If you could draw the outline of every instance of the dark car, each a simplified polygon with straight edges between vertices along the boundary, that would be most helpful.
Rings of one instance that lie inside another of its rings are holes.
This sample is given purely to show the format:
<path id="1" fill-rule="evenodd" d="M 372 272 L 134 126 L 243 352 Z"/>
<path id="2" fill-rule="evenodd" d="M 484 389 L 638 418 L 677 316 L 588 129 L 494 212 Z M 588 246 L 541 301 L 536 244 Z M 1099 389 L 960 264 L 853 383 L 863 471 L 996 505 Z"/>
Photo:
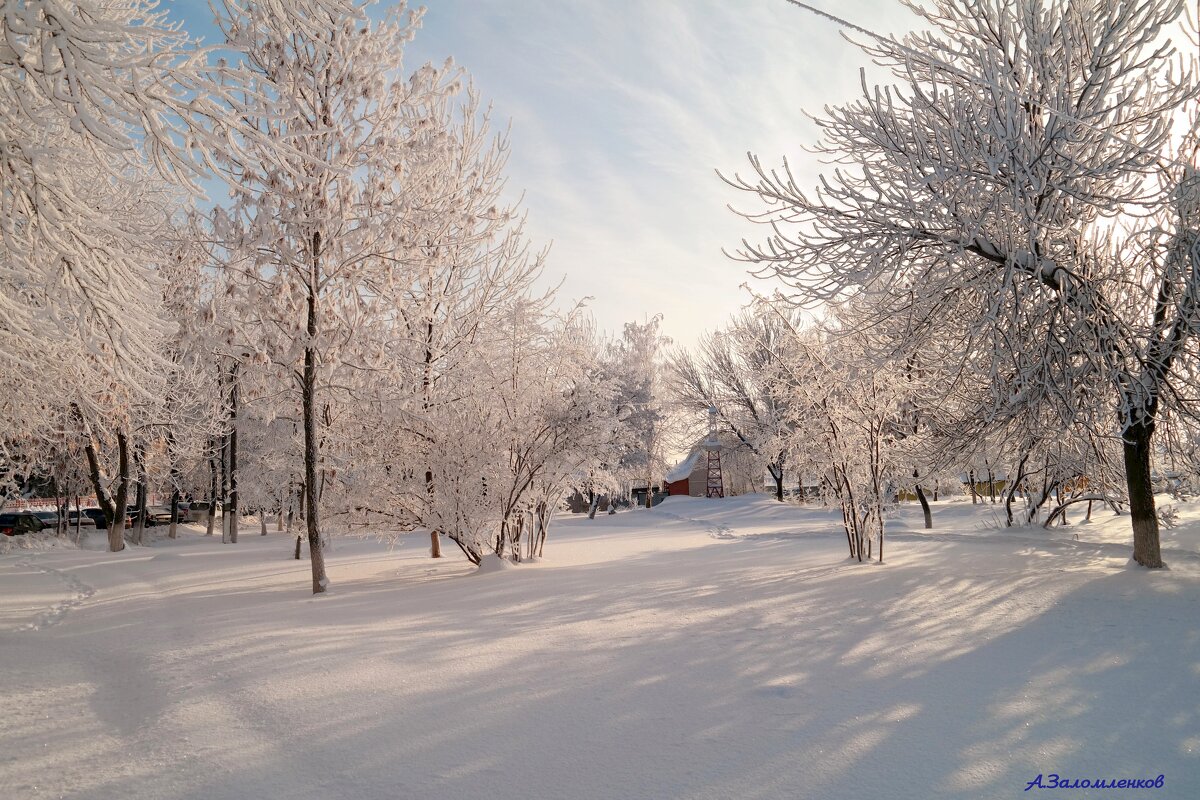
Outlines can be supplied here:
<path id="1" fill-rule="evenodd" d="M 155 505 L 147 507 L 147 513 L 146 524 L 151 526 L 160 525 L 169 525 L 171 518 L 171 510 L 170 506 Z M 185 512 L 181 507 L 179 519 L 186 519 Z"/>
<path id="2" fill-rule="evenodd" d="M 91 507 L 82 509 L 83 515 L 92 520 L 97 529 L 107 529 L 108 526 L 102 509 L 95 507 Z M 132 527 L 132 519 L 127 513 L 124 527 L 128 528 Z"/>
<path id="3" fill-rule="evenodd" d="M 145 526 L 165 525 L 170 523 L 171 512 L 169 506 L 153 505 L 146 506 Z M 136 523 L 139 513 L 139 507 L 135 504 L 127 506 L 129 517 Z"/>
<path id="4" fill-rule="evenodd" d="M 68 515 L 68 527 L 72 529 L 76 527 L 87 528 L 91 528 L 96 527 L 94 520 L 84 512 L 70 511 Z"/>
<path id="5" fill-rule="evenodd" d="M 11 536 L 41 531 L 46 527 L 39 518 L 28 512 L 0 513 L 0 534 Z"/>
<path id="6" fill-rule="evenodd" d="M 51 511 L 31 511 L 30 513 L 40 520 L 45 528 L 50 528 L 57 529 L 59 522 L 59 517 L 58 513 Z"/>

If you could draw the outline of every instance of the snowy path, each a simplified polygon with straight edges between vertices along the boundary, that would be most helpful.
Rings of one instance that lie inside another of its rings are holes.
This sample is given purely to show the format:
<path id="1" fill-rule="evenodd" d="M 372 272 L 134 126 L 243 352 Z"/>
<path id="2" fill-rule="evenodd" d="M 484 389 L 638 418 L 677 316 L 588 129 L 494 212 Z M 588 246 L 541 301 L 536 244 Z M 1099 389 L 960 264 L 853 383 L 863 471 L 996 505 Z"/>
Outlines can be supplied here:
<path id="1" fill-rule="evenodd" d="M 968 525 L 973 510 L 945 507 L 948 536 L 897 536 L 884 567 L 847 562 L 833 516 L 757 500 L 671 501 L 659 510 L 562 521 L 551 534 L 545 562 L 478 576 L 460 557 L 433 562 L 421 540 L 390 553 L 374 542 L 341 543 L 330 558 L 331 596 L 307 597 L 307 563 L 292 561 L 286 536 L 246 537 L 236 547 L 198 536 L 122 553 L 58 552 L 37 555 L 31 570 L 17 558 L 0 558 L 0 610 L 20 607 L 0 627 L 0 794 L 6 797 L 203 799 L 244 798 L 573 798 L 1016 798 L 1037 774 L 1166 779 L 1154 797 L 1193 798 L 1200 786 L 1200 559 L 1181 557 L 1159 574 L 1127 568 L 1128 550 L 1039 543 Z M 81 586 L 95 592 L 39 630 L 15 630 L 62 603 L 77 601 Z M 1063 797 L 1124 796 L 1122 792 L 1059 792 Z M 1093 528 L 1102 545 L 1109 528 Z"/>
<path id="2" fill-rule="evenodd" d="M 70 574 L 41 564 L 35 557 L 21 558 L 11 564 L 0 564 L 0 583 L 8 589 L 0 597 L 0 628 L 7 630 L 39 630 L 59 622 L 67 612 L 81 604 L 94 593 L 94 589 Z M 58 580 L 59 587 L 40 579 L 48 575 Z M 34 590 L 16 591 L 18 582 L 22 582 Z"/>

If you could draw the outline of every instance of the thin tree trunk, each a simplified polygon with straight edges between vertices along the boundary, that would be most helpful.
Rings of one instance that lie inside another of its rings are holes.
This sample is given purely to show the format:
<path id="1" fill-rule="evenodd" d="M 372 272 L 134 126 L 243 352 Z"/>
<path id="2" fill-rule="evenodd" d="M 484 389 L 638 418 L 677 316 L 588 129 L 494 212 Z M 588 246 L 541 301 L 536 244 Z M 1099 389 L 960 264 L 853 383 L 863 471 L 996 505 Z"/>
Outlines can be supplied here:
<path id="1" fill-rule="evenodd" d="M 784 496 L 784 489 L 783 485 L 784 479 L 784 473 L 782 467 L 777 468 L 773 465 L 768 467 L 770 473 L 776 485 L 775 497 L 778 502 L 783 502 Z"/>
<path id="2" fill-rule="evenodd" d="M 1007 487 L 1005 504 L 1006 516 L 1006 527 L 1012 527 L 1013 521 L 1012 505 L 1016 492 L 1025 479 L 1025 466 L 1029 456 L 1027 453 L 1021 460 L 1018 465 L 1016 476 Z"/>
<path id="3" fill-rule="evenodd" d="M 169 539 L 176 539 L 179 519 L 179 504 L 181 500 L 180 488 L 182 484 L 182 478 L 179 468 L 179 458 L 173 429 L 168 429 L 167 436 L 167 450 L 170 463 L 169 475 L 172 489 L 170 504 L 171 512 L 168 535 Z"/>
<path id="4" fill-rule="evenodd" d="M 135 449 L 136 488 L 135 495 L 136 515 L 134 520 L 133 535 L 133 541 L 138 546 L 142 546 L 144 542 L 144 534 L 147 510 L 148 477 L 145 468 L 145 455 L 143 446 L 138 445 Z"/>
<path id="5" fill-rule="evenodd" d="M 54 482 L 56 510 L 56 536 L 65 537 L 67 529 L 68 511 L 68 502 L 64 494 L 61 495 L 57 480 Z"/>
<path id="6" fill-rule="evenodd" d="M 171 540 L 177 538 L 177 530 L 179 519 L 179 505 L 181 501 L 177 474 L 172 474 L 172 480 L 173 486 L 171 500 L 171 512 L 169 530 L 168 535 Z"/>
<path id="7" fill-rule="evenodd" d="M 238 482 L 238 423 L 239 409 L 238 374 L 238 364 L 235 360 L 230 371 L 230 420 L 229 443 L 229 491 L 227 507 L 230 515 L 229 524 L 229 543 L 237 543 L 240 511 L 239 505 Z"/>
<path id="8" fill-rule="evenodd" d="M 111 505 L 113 511 L 109 529 L 109 538 L 110 550 L 114 552 L 124 549 L 124 535 L 129 483 L 129 456 L 128 439 L 123 430 L 118 430 L 117 434 L 118 446 L 118 488 L 115 500 Z"/>
<path id="9" fill-rule="evenodd" d="M 214 450 L 209 459 L 210 473 L 210 490 L 208 510 L 206 536 L 212 536 L 214 532 L 216 508 L 218 501 L 218 483 L 217 456 L 215 450 L 215 441 L 211 441 L 210 444 Z"/>
<path id="10" fill-rule="evenodd" d="M 107 526 L 109 549 L 113 553 L 123 550 L 125 546 L 124 537 L 125 506 L 128 488 L 128 444 L 123 431 L 118 431 L 118 485 L 116 499 L 112 498 L 105 488 L 100 474 L 97 454 L 89 433 L 85 451 L 89 466 L 89 473 L 97 498 L 97 503 L 102 509 Z"/>
<path id="11" fill-rule="evenodd" d="M 915 484 L 915 492 L 922 508 L 924 519 L 924 525 L 925 529 L 933 529 L 933 524 L 931 510 L 929 503 L 920 484 Z"/>
<path id="12" fill-rule="evenodd" d="M 302 395 L 304 438 L 304 455 L 306 506 L 306 523 L 310 554 L 313 594 L 325 593 L 328 584 L 320 535 L 317 473 L 319 456 L 316 426 L 316 387 L 317 355 L 314 344 L 318 329 L 317 322 L 317 278 L 320 267 L 321 236 L 319 231 L 312 234 L 312 264 L 310 270 L 307 297 L 306 341 L 304 351 L 304 363 L 302 379 Z"/>
<path id="13" fill-rule="evenodd" d="M 220 500 L 222 527 L 222 543 L 230 543 L 230 530 L 229 526 L 230 514 L 230 471 L 229 466 L 230 432 L 228 428 L 221 436 L 221 442 L 219 459 L 220 481 Z M 222 388 L 224 386 L 226 373 L 220 372 Z"/>
<path id="14" fill-rule="evenodd" d="M 436 559 L 442 557 L 439 534 L 437 530 L 431 528 L 430 532 L 431 542 L 431 557 Z M 435 489 L 434 485 L 433 474 L 431 470 L 427 470 L 425 474 L 427 498 L 430 508 L 432 512 L 433 497 Z"/>
<path id="15" fill-rule="evenodd" d="M 1150 460 L 1151 454 L 1151 441 L 1155 426 L 1151 424 L 1132 424 L 1125 430 L 1123 438 L 1124 461 L 1134 541 L 1133 558 L 1137 563 L 1150 568 L 1164 567 L 1160 552 L 1159 529 L 1152 489 Z"/>

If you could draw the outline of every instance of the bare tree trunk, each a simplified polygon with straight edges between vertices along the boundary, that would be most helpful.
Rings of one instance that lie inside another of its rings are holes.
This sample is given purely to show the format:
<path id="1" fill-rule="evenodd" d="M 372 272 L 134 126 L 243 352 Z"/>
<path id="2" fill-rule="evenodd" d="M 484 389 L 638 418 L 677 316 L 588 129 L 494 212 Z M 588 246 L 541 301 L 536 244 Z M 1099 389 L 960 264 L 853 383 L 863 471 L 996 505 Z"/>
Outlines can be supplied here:
<path id="1" fill-rule="evenodd" d="M 439 534 L 437 530 L 430 529 L 431 545 L 431 557 L 436 559 L 442 557 Z M 430 505 L 430 510 L 432 510 L 433 495 L 435 490 L 433 475 L 432 470 L 427 470 L 425 474 L 427 498 L 427 501 Z"/>
<path id="2" fill-rule="evenodd" d="M 423 410 L 427 412 L 430 407 L 433 376 L 433 345 L 435 332 L 432 311 L 430 311 L 430 317 L 426 320 L 425 337 L 424 362 L 422 382 L 423 400 Z M 433 499 L 435 490 L 434 477 L 431 469 L 427 469 L 425 474 L 427 507 L 431 515 L 433 510 Z M 435 559 L 442 557 L 439 532 L 431 527 L 430 531 L 431 545 L 430 556 Z"/>
<path id="3" fill-rule="evenodd" d="M 173 468 L 172 482 L 173 484 L 171 500 L 171 512 L 168 536 L 172 539 L 177 538 L 177 530 L 179 519 L 179 505 L 181 501 L 178 480 L 178 475 Z"/>
<path id="4" fill-rule="evenodd" d="M 56 536 L 65 537 L 67 528 L 68 510 L 67 498 L 61 493 L 57 480 L 54 481 L 56 510 Z"/>
<path id="5" fill-rule="evenodd" d="M 1006 516 L 1006 527 L 1012 527 L 1013 519 L 1012 505 L 1015 495 L 1025 478 L 1025 466 L 1029 456 L 1027 453 L 1021 460 L 1018 465 L 1016 476 L 1007 487 L 1005 504 Z"/>
<path id="6" fill-rule="evenodd" d="M 222 527 L 222 543 L 230 543 L 230 530 L 229 526 L 230 514 L 230 472 L 229 465 L 230 433 L 228 429 L 222 432 L 219 459 L 220 481 L 220 500 Z M 224 387 L 226 373 L 222 370 L 220 374 L 220 385 Z"/>
<path id="7" fill-rule="evenodd" d="M 145 455 L 143 446 L 138 445 L 135 450 L 136 490 L 135 497 L 136 513 L 133 530 L 133 542 L 140 547 L 144 544 L 144 534 L 147 512 L 148 477 L 145 468 Z"/>
<path id="8" fill-rule="evenodd" d="M 978 503 L 975 482 L 975 474 L 973 470 L 968 472 L 968 477 L 970 485 L 970 492 L 973 505 Z"/>
<path id="9" fill-rule="evenodd" d="M 539 531 L 539 538 L 536 556 L 540 558 L 543 556 L 544 546 L 548 533 L 549 524 L 552 518 L 552 510 L 547 502 L 539 502 L 538 509 Z"/>
<path id="10" fill-rule="evenodd" d="M 287 510 L 286 527 L 286 532 L 290 535 L 292 531 L 294 519 L 297 508 L 303 504 L 304 493 L 302 486 L 296 486 L 294 495 L 290 496 Z M 289 482 L 289 493 L 291 490 L 294 482 Z"/>
<path id="11" fill-rule="evenodd" d="M 235 360 L 230 371 L 230 419 L 229 442 L 229 464 L 228 468 L 229 482 L 229 489 L 228 500 L 226 507 L 230 516 L 228 524 L 229 528 L 229 543 L 238 543 L 238 530 L 240 511 L 238 489 L 238 423 L 239 409 L 238 374 L 238 364 Z"/>
<path id="12" fill-rule="evenodd" d="M 209 459 L 210 473 L 210 491 L 207 518 L 207 525 L 206 536 L 212 536 L 214 532 L 216 508 L 218 501 L 218 486 L 217 455 L 215 451 L 215 441 L 211 441 L 210 443 L 214 450 Z"/>
<path id="13" fill-rule="evenodd" d="M 97 503 L 103 512 L 107 525 L 109 548 L 111 552 L 117 552 L 124 549 L 124 513 L 116 525 L 116 505 L 106 489 L 100 471 L 99 459 L 91 433 L 86 427 L 81 415 L 76 407 L 76 413 L 87 437 L 85 453 L 88 464 L 89 477 L 97 499 Z M 118 431 L 119 459 L 118 502 L 122 504 L 122 512 L 127 488 L 127 446 L 123 433 Z"/>
<path id="14" fill-rule="evenodd" d="M 328 584 L 320 536 L 317 470 L 319 457 L 316 424 L 316 387 L 317 355 L 314 342 L 318 331 L 317 320 L 317 280 L 320 267 L 321 236 L 319 231 L 312 234 L 312 264 L 310 270 L 307 297 L 306 341 L 304 351 L 304 363 L 301 388 L 303 413 L 305 486 L 306 496 L 306 522 L 311 564 L 313 594 L 326 592 Z"/>
<path id="15" fill-rule="evenodd" d="M 125 523 L 127 515 L 126 509 L 128 496 L 129 480 L 129 456 L 128 439 L 123 430 L 118 430 L 117 434 L 118 446 L 118 488 L 115 500 L 111 505 L 112 515 L 109 527 L 109 536 L 110 550 L 114 552 L 124 549 Z M 120 546 L 114 546 L 115 541 Z"/>
<path id="16" fill-rule="evenodd" d="M 171 513 L 168 534 L 169 539 L 176 539 L 179 519 L 179 504 L 181 500 L 180 488 L 182 484 L 182 478 L 179 468 L 179 458 L 173 429 L 167 429 L 167 451 L 170 464 L 169 474 L 172 490 L 170 503 Z"/>
<path id="17" fill-rule="evenodd" d="M 924 525 L 925 529 L 933 529 L 933 524 L 931 510 L 929 503 L 920 484 L 915 484 L 915 492 L 922 508 L 924 519 Z"/>
<path id="18" fill-rule="evenodd" d="M 784 479 L 784 472 L 781 466 L 772 465 L 768 465 L 768 470 L 775 482 L 776 487 L 775 494 L 777 502 L 783 502 L 784 496 L 784 489 L 783 485 Z"/>
<path id="19" fill-rule="evenodd" d="M 1150 568 L 1159 568 L 1164 566 L 1161 556 L 1158 523 L 1153 495 L 1150 461 L 1151 453 L 1151 441 L 1154 430 L 1154 423 L 1127 425 L 1123 438 L 1124 462 L 1134 538 L 1133 558 L 1137 563 Z"/>

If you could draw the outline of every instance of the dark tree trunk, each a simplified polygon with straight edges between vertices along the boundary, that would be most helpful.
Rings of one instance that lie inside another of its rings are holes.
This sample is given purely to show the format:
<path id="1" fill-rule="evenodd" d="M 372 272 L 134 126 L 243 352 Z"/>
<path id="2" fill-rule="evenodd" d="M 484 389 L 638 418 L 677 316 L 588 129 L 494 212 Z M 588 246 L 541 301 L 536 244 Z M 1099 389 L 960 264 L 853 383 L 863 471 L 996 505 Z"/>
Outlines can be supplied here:
<path id="1" fill-rule="evenodd" d="M 146 525 L 147 511 L 148 478 L 145 468 L 145 457 L 143 448 L 139 445 L 135 450 L 135 460 L 137 477 L 135 498 L 136 512 L 134 523 L 133 538 L 138 547 L 144 544 L 144 533 Z"/>
<path id="2" fill-rule="evenodd" d="M 171 476 L 172 482 L 171 509 L 170 525 L 168 534 L 169 538 L 173 539 L 177 538 L 177 529 L 179 521 L 179 505 L 181 501 L 181 495 L 179 487 L 181 483 L 181 478 L 176 467 L 172 467 L 172 472 Z"/>
<path id="3" fill-rule="evenodd" d="M 90 440 L 86 448 L 89 464 L 89 470 L 96 493 L 98 503 L 103 511 L 107 527 L 110 552 L 117 552 L 125 548 L 124 532 L 129 475 L 128 441 L 123 431 L 118 431 L 118 473 L 117 492 L 115 498 L 111 497 L 103 486 L 99 471 L 98 459 L 93 445 Z"/>
<path id="4" fill-rule="evenodd" d="M 437 530 L 430 530 L 431 544 L 431 558 L 442 558 L 439 534 Z M 427 496 L 427 500 L 430 504 L 430 511 L 432 511 L 432 507 L 434 488 L 433 474 L 431 470 L 427 470 L 425 474 Z"/>
<path id="5" fill-rule="evenodd" d="M 230 471 L 229 467 L 230 439 L 230 432 L 227 428 L 222 434 L 220 440 L 219 462 L 220 488 L 220 502 L 222 525 L 222 543 L 228 543 L 230 534 L 229 524 L 230 516 Z M 224 395 L 227 373 L 221 368 L 218 376 L 222 394 Z"/>
<path id="6" fill-rule="evenodd" d="M 209 462 L 210 470 L 210 489 L 206 535 L 211 537 L 214 531 L 216 507 L 218 502 L 218 483 L 217 456 L 215 452 L 210 456 Z M 215 451 L 215 440 L 210 443 Z"/>
<path id="7" fill-rule="evenodd" d="M 924 519 L 924 525 L 925 529 L 933 529 L 933 524 L 931 510 L 929 503 L 920 484 L 915 484 L 915 492 L 922 508 Z M 881 554 L 882 552 L 882 541 L 881 543 Z"/>
<path id="8" fill-rule="evenodd" d="M 109 528 L 110 550 L 116 551 L 124 548 L 124 538 L 130 471 L 128 439 L 124 431 L 118 431 L 117 435 L 118 447 L 118 469 L 119 475 L 117 492 L 114 504 L 114 516 Z M 113 547 L 114 540 L 120 540 L 120 547 Z"/>
<path id="9" fill-rule="evenodd" d="M 1013 519 L 1012 504 L 1018 488 L 1023 482 L 1025 478 L 1025 466 L 1029 457 L 1027 453 L 1019 462 L 1015 478 L 1007 487 L 1005 503 L 1006 517 L 1006 527 L 1012 527 L 1013 523 Z"/>
<path id="10" fill-rule="evenodd" d="M 783 485 L 784 479 L 784 473 L 782 467 L 778 468 L 774 465 L 769 465 L 768 469 L 776 485 L 775 495 L 778 502 L 783 502 L 784 496 L 784 489 Z"/>
<path id="11" fill-rule="evenodd" d="M 238 490 L 238 425 L 239 403 L 238 380 L 238 365 L 235 361 L 230 372 L 230 420 L 229 443 L 229 492 L 226 506 L 229 516 L 229 543 L 238 543 L 238 526 L 240 512 Z"/>
<path id="12" fill-rule="evenodd" d="M 1152 439 L 1154 424 L 1131 424 L 1126 430 L 1123 438 L 1124 462 L 1134 538 L 1133 559 L 1141 565 L 1152 569 L 1164 566 L 1160 553 L 1159 530 L 1152 488 L 1150 463 Z"/>
<path id="13" fill-rule="evenodd" d="M 100 472 L 99 459 L 90 432 L 85 431 L 87 438 L 85 450 L 89 471 L 89 477 L 97 498 L 97 503 L 103 512 L 107 526 L 110 552 L 117 552 L 124 549 L 124 526 L 129 474 L 128 445 L 124 432 L 119 430 L 117 434 L 118 446 L 118 486 L 115 500 L 109 495 Z M 82 415 L 75 409 L 82 425 Z"/>
<path id="14" fill-rule="evenodd" d="M 306 341 L 304 351 L 304 362 L 301 391 L 302 395 L 304 438 L 304 456 L 307 528 L 312 576 L 312 587 L 314 595 L 325 592 L 328 584 L 325 568 L 320 536 L 317 470 L 319 457 L 316 424 L 316 387 L 317 355 L 314 344 L 317 332 L 317 278 L 320 266 L 321 237 L 319 232 L 314 232 L 312 238 L 312 263 L 309 278 L 307 297 Z"/>

